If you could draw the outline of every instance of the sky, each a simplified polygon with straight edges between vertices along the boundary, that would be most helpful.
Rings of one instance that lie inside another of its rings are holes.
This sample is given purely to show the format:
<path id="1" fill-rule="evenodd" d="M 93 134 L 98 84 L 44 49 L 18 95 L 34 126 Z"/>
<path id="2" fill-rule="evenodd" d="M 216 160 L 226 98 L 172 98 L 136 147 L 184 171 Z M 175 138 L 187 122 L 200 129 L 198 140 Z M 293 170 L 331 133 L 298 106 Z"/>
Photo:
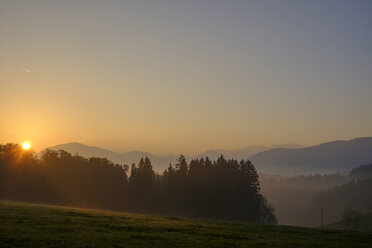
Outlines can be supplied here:
<path id="1" fill-rule="evenodd" d="M 328 0 L 316 1 L 222 1 L 186 0 L 159 1 L 155 0 L 115 1 L 0 0 L 0 143 L 30 141 L 36 151 L 54 145 L 74 141 L 122 152 L 137 150 L 160 154 L 177 153 L 194 154 L 213 148 L 235 149 L 252 145 L 269 145 L 287 143 L 314 145 L 327 141 L 372 136 L 372 1 L 332 1 Z"/>

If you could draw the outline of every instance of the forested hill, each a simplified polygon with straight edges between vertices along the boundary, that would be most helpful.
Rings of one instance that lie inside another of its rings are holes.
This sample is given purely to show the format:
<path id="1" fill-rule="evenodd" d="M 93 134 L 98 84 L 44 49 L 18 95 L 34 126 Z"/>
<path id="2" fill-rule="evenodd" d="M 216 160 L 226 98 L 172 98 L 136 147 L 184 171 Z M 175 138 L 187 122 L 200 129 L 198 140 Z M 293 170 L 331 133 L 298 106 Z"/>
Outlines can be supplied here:
<path id="1" fill-rule="evenodd" d="M 279 148 L 259 153 L 250 157 L 250 159 L 256 166 L 259 172 L 274 174 L 299 174 L 322 173 L 328 173 L 344 171 L 349 171 L 354 167 L 359 165 L 372 163 L 372 137 L 365 138 L 358 138 L 347 141 L 336 141 L 325 143 L 318 145 L 304 148 L 294 149 Z"/>

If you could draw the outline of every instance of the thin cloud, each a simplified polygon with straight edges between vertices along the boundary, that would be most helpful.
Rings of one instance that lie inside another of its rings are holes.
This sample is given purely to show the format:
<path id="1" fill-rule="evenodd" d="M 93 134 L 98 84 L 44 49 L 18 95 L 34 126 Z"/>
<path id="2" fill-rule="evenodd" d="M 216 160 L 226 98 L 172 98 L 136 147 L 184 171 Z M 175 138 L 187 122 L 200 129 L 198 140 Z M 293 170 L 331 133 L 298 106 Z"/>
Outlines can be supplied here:
<path id="1" fill-rule="evenodd" d="M 28 73 L 32 72 L 31 71 L 30 69 L 24 68 L 23 69 L 24 71 Z"/>

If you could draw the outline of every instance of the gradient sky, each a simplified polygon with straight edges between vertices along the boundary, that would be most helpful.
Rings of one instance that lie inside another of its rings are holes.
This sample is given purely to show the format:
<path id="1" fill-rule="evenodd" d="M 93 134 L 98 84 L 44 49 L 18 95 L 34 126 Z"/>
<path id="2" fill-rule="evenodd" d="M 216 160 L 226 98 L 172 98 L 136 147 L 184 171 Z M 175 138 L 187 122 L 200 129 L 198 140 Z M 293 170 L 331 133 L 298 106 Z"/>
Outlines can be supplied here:
<path id="1" fill-rule="evenodd" d="M 238 148 L 256 144 L 270 145 L 284 143 L 315 144 L 336 139 L 346 139 L 372 135 L 372 1 L 260 1 L 138 1 L 66 1 L 0 0 L 0 143 L 30 141 L 36 150 L 57 144 L 75 141 L 119 151 L 140 150 L 159 154 L 178 153 L 194 154 L 212 148 Z"/>

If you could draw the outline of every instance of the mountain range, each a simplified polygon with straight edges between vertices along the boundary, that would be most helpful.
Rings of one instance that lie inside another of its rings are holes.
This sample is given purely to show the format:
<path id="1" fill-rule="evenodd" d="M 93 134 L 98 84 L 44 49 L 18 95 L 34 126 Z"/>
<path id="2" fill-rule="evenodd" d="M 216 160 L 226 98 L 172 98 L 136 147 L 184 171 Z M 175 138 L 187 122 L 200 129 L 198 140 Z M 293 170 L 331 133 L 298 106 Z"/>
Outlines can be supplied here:
<path id="1" fill-rule="evenodd" d="M 264 173 L 284 175 L 324 173 L 343 172 L 348 171 L 353 168 L 360 165 L 372 163 L 372 137 L 366 137 L 364 138 L 357 138 L 346 141 L 335 141 L 324 143 L 318 145 L 306 147 L 294 144 L 287 144 L 272 146 L 252 146 L 240 149 L 232 150 L 223 149 L 209 150 L 194 156 L 185 156 L 189 160 L 202 157 L 208 157 L 212 160 L 217 159 L 222 153 L 226 159 L 234 158 L 238 160 L 243 159 L 250 159 L 260 173 Z M 64 150 L 73 154 L 78 154 L 85 157 L 105 157 L 115 163 L 126 164 L 138 163 L 141 157 L 148 156 L 154 167 L 154 171 L 161 172 L 168 167 L 171 162 L 174 165 L 177 161 L 178 155 L 174 155 L 158 156 L 150 153 L 138 151 L 133 151 L 125 153 L 119 153 L 96 147 L 75 142 L 58 145 L 48 148 L 52 150 Z"/>
<path id="2" fill-rule="evenodd" d="M 286 148 L 277 148 L 255 154 L 249 158 L 259 171 L 272 174 L 301 174 L 322 173 L 345 172 L 350 170 L 355 167 L 366 164 L 372 163 L 372 137 L 366 137 L 364 138 L 357 138 L 346 141 L 334 141 L 308 147 L 294 149 Z"/>
<path id="3" fill-rule="evenodd" d="M 180 155 L 171 154 L 164 156 L 158 156 L 150 153 L 138 151 L 132 151 L 124 153 L 119 153 L 93 146 L 89 146 L 76 142 L 72 142 L 70 143 L 62 144 L 50 147 L 47 149 L 56 150 L 64 150 L 72 154 L 78 154 L 85 157 L 105 157 L 115 163 L 131 165 L 133 163 L 137 164 L 141 157 L 148 157 L 152 163 L 156 172 L 161 172 L 168 167 L 170 163 L 175 164 L 177 163 L 177 159 Z M 235 150 L 221 149 L 209 150 L 194 156 L 185 156 L 189 160 L 202 157 L 207 157 L 212 160 L 216 160 L 221 154 L 227 159 L 247 159 L 254 154 L 276 148 L 300 148 L 304 146 L 293 144 L 281 144 L 283 145 L 263 146 L 251 146 Z"/>

